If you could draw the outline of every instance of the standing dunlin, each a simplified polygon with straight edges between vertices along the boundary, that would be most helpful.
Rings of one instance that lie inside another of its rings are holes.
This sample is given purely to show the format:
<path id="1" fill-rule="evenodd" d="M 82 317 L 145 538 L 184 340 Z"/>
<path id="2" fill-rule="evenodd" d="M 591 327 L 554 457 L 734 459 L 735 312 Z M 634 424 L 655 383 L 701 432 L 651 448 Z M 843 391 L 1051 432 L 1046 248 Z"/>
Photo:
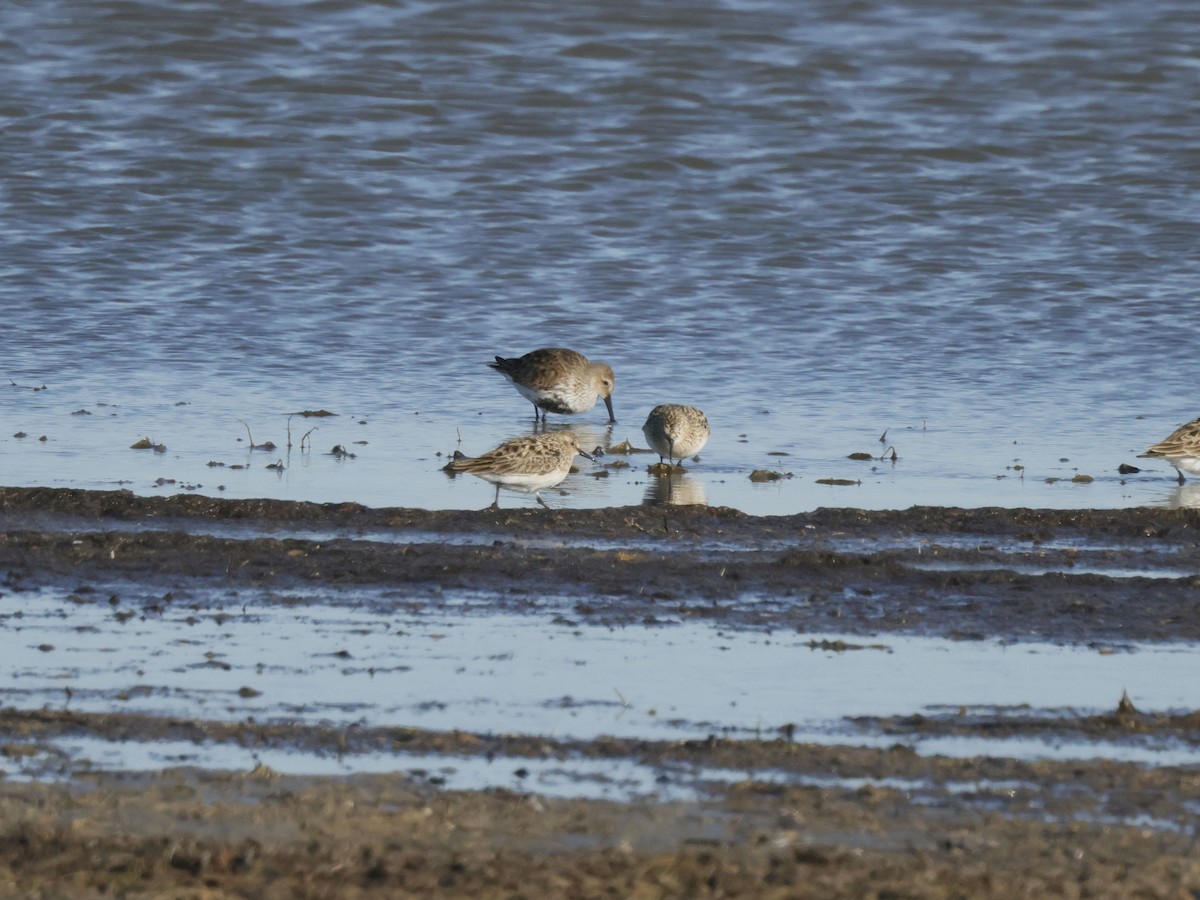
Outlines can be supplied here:
<path id="1" fill-rule="evenodd" d="M 1178 483 L 1184 484 L 1184 472 L 1194 475 L 1200 475 L 1200 417 L 1180 427 L 1163 440 L 1149 447 L 1145 453 L 1139 455 L 1140 458 L 1164 458 L 1177 469 Z"/>
<path id="2" fill-rule="evenodd" d="M 519 393 L 535 405 L 535 421 L 541 408 L 543 422 L 547 411 L 562 414 L 575 414 L 591 409 L 599 396 L 603 399 L 608 411 L 610 424 L 615 424 L 611 397 L 615 384 L 615 375 L 606 363 L 590 361 L 580 353 L 564 348 L 542 348 L 516 358 L 495 357 L 496 362 L 487 364 L 508 378 Z"/>
<path id="3" fill-rule="evenodd" d="M 709 424 L 703 412 L 696 407 L 674 404 L 662 404 L 652 410 L 643 426 L 643 432 L 650 445 L 660 456 L 660 462 L 678 459 L 681 465 L 683 459 L 696 455 L 706 444 L 710 435 Z"/>
<path id="4" fill-rule="evenodd" d="M 569 472 L 575 455 L 579 454 L 590 460 L 595 458 L 580 448 L 577 436 L 570 431 L 559 431 L 510 440 L 477 457 L 467 457 L 456 451 L 454 459 L 444 468 L 454 473 L 463 472 L 475 475 L 495 485 L 496 493 L 491 509 L 498 509 L 499 492 L 501 488 L 532 494 L 540 505 L 547 506 L 539 495 L 540 490 L 559 484 Z"/>

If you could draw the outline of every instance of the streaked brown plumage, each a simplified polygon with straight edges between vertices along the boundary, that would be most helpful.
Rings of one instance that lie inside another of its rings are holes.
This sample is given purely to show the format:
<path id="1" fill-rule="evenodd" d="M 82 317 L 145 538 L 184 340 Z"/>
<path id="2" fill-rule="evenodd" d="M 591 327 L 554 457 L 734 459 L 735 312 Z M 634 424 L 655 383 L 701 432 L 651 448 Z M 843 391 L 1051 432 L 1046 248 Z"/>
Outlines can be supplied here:
<path id="1" fill-rule="evenodd" d="M 519 392 L 535 405 L 535 421 L 541 409 L 543 422 L 547 411 L 562 414 L 575 414 L 591 409 L 599 398 L 603 399 L 608 411 L 610 424 L 615 424 L 611 396 L 616 383 L 612 368 L 601 362 L 592 362 L 578 352 L 564 348 L 542 348 L 516 358 L 495 357 L 495 362 L 487 365 L 505 376 Z"/>
<path id="2" fill-rule="evenodd" d="M 1200 418 L 1187 423 L 1174 431 L 1165 439 L 1149 447 L 1145 453 L 1139 455 L 1140 458 L 1163 458 L 1176 467 L 1179 484 L 1184 484 L 1184 472 L 1194 475 L 1200 475 Z"/>
<path id="3" fill-rule="evenodd" d="M 676 404 L 662 404 L 652 410 L 643 426 L 643 433 L 650 445 L 660 455 L 660 461 L 682 460 L 695 455 L 704 447 L 710 437 L 710 428 L 706 417 L 702 411 L 695 407 Z"/>
<path id="4" fill-rule="evenodd" d="M 454 459 L 444 468 L 455 473 L 469 473 L 496 485 L 496 496 L 490 508 L 498 509 L 499 492 L 502 487 L 514 491 L 532 493 L 539 505 L 548 506 L 539 496 L 540 490 L 556 485 L 564 479 L 569 472 L 575 455 L 581 455 L 588 459 L 595 459 L 580 447 L 577 436 L 569 431 L 559 431 L 509 440 L 490 451 L 475 457 L 468 457 L 456 451 Z"/>

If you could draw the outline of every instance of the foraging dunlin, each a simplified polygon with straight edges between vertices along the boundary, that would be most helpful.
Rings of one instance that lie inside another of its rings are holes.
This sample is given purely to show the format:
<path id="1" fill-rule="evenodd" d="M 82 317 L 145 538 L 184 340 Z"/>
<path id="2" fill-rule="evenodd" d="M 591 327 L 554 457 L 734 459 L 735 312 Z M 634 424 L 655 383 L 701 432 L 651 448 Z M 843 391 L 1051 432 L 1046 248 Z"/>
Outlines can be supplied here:
<path id="1" fill-rule="evenodd" d="M 599 396 L 603 399 L 609 413 L 609 424 L 616 424 L 611 397 L 615 384 L 615 377 L 611 368 L 603 362 L 591 362 L 583 355 L 565 348 L 542 348 L 516 358 L 495 357 L 496 362 L 487 364 L 508 378 L 519 393 L 535 405 L 535 421 L 541 408 L 543 422 L 547 411 L 562 414 L 575 414 L 591 409 Z"/>
<path id="2" fill-rule="evenodd" d="M 703 412 L 696 407 L 674 404 L 662 404 L 652 410 L 643 426 L 643 432 L 650 445 L 660 456 L 660 461 L 678 459 L 681 465 L 683 459 L 696 455 L 706 444 L 710 435 L 709 424 Z"/>
<path id="3" fill-rule="evenodd" d="M 1200 475 L 1200 417 L 1180 427 L 1163 440 L 1149 447 L 1139 458 L 1164 458 L 1177 469 L 1178 483 L 1184 484 L 1184 472 L 1194 475 Z"/>
<path id="4" fill-rule="evenodd" d="M 579 454 L 590 460 L 594 460 L 593 456 L 581 449 L 576 435 L 568 431 L 559 431 L 510 440 L 477 457 L 467 457 L 456 451 L 454 459 L 445 467 L 448 471 L 470 473 L 496 485 L 496 496 L 490 509 L 498 509 L 499 492 L 501 488 L 532 494 L 540 505 L 547 506 L 539 495 L 540 490 L 559 484 L 569 472 L 575 455 Z"/>

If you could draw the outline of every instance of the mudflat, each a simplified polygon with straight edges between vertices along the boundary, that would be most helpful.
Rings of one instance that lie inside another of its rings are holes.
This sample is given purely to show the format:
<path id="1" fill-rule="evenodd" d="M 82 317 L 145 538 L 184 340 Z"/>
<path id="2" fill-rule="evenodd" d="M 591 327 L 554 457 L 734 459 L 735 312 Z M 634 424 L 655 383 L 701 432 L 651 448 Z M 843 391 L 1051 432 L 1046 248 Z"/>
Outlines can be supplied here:
<path id="1" fill-rule="evenodd" d="M 907 897 L 1200 896 L 1200 713 L 1193 709 L 1142 710 L 1118 696 L 1103 710 L 974 707 L 930 712 L 916 695 L 907 714 L 852 717 L 848 725 L 875 741 L 808 741 L 787 721 L 767 722 L 755 733 L 715 731 L 690 738 L 599 736 L 584 739 L 459 725 L 448 729 L 294 716 L 283 705 L 251 717 L 216 706 L 139 707 L 137 692 L 92 690 L 64 666 L 61 696 L 52 701 L 25 671 L 10 670 L 0 724 L 7 779 L 0 783 L 0 893 L 15 896 L 351 897 L 356 896 Z M 1192 510 L 1139 509 L 1070 511 L 922 508 L 893 512 L 832 510 L 764 519 L 710 506 L 448 512 L 72 490 L 0 488 L 0 589 L 12 601 L 0 624 L 14 645 L 33 631 L 18 602 L 53 595 L 91 631 L 157 617 L 187 602 L 187 618 L 219 617 L 232 638 L 238 622 L 203 598 L 261 592 L 290 615 L 315 590 L 333 605 L 361 589 L 416 614 L 435 616 L 450 595 L 485 596 L 488 609 L 533 620 L 551 615 L 541 598 L 553 594 L 556 621 L 633 630 L 705 622 L 732 632 L 844 635 L 843 653 L 890 635 L 972 641 L 1041 642 L 1121 654 L 1128 645 L 1187 646 L 1200 638 L 1200 517 Z M 230 770 L 181 763 L 145 770 L 95 765 L 75 747 L 173 745 L 303 753 L 319 759 L 395 759 L 393 770 L 333 775 L 285 774 L 264 763 Z M 661 788 L 600 800 L 583 790 L 552 796 L 521 782 L 539 763 L 579 761 L 658 772 Z M 1082 748 L 1067 758 L 915 752 L 914 743 L 931 735 L 975 740 L 1047 739 Z M 482 762 L 513 775 L 503 788 L 458 789 L 402 763 L 413 757 Z M 1160 758 L 1122 758 L 1088 747 L 1169 748 Z M 47 660 L 70 648 L 44 645 Z"/>

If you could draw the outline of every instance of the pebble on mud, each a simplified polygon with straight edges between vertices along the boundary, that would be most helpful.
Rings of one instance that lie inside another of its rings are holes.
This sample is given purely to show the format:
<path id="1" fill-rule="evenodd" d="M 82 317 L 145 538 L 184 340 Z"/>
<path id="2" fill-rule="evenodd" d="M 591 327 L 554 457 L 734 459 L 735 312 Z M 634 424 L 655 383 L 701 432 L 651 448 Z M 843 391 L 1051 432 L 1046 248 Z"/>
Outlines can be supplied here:
<path id="1" fill-rule="evenodd" d="M 633 446 L 628 439 L 617 444 L 610 445 L 605 452 L 612 454 L 627 454 L 651 452 L 648 448 L 640 448 Z"/>
<path id="2" fill-rule="evenodd" d="M 682 465 L 676 465 L 666 462 L 649 465 L 647 469 L 648 473 L 654 475 L 661 477 L 679 473 L 683 473 L 687 471 Z"/>
<path id="3" fill-rule="evenodd" d="M 754 469 L 749 476 L 751 481 L 756 483 L 771 482 L 794 477 L 792 473 L 774 470 L 760 469 Z"/>

